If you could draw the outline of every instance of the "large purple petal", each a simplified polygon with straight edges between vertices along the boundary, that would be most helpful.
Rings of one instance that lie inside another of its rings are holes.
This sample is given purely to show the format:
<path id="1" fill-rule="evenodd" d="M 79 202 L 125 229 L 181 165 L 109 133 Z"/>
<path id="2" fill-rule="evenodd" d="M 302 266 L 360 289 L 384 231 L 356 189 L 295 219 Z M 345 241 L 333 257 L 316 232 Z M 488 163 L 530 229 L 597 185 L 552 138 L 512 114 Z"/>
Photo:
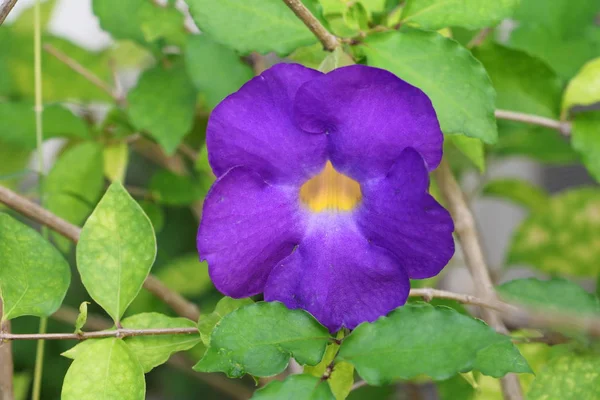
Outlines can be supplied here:
<path id="1" fill-rule="evenodd" d="M 360 181 L 385 174 L 406 147 L 413 147 L 424 157 L 430 170 L 434 169 L 441 159 L 443 138 L 435 112 L 430 100 L 421 90 L 403 81 L 388 71 L 360 65 L 354 65 L 337 69 L 327 74 L 311 80 L 303 85 L 298 91 L 295 102 L 295 118 L 300 127 L 310 133 L 328 133 L 330 157 L 335 169 Z"/>
<path id="2" fill-rule="evenodd" d="M 367 321 L 371 322 L 405 303 L 410 289 L 410 284 L 406 273 L 392 254 L 368 242 L 362 235 L 349 213 L 323 213 L 312 215 L 307 234 L 293 254 L 278 264 L 270 275 L 265 288 L 265 301 L 282 301 L 288 308 L 301 308 L 307 310 L 332 332 L 339 330 L 342 326 L 352 329 L 362 322 Z"/>
<path id="3" fill-rule="evenodd" d="M 259 173 L 268 183 L 300 183 L 312 176 L 322 169 L 327 159 L 326 139 L 325 135 L 314 135 L 304 132 L 295 125 L 293 119 L 293 100 L 299 87 L 304 83 L 322 74 L 320 72 L 295 64 L 278 64 L 249 81 L 237 92 L 224 99 L 212 112 L 207 129 L 207 144 L 210 164 L 216 176 L 220 176 L 234 166 L 244 166 Z"/>
<path id="4" fill-rule="evenodd" d="M 369 241 L 390 251 L 397 257 L 411 279 L 423 279 L 437 275 L 448 262 L 454 253 L 454 243 L 452 235 L 454 227 L 450 214 L 427 192 L 429 179 L 426 166 L 421 156 L 413 149 L 407 148 L 385 177 L 365 182 L 361 186 L 363 197 L 363 203 L 356 216 L 358 225 Z"/>
<path id="5" fill-rule="evenodd" d="M 302 237 L 304 229 L 302 211 L 298 205 L 296 190 L 268 185 L 258 174 L 243 167 L 238 167 L 231 170 L 217 180 L 211 189 L 205 200 L 202 219 L 197 236 L 197 245 L 200 259 L 208 262 L 210 276 L 217 289 L 229 296 L 237 298 L 251 296 L 262 292 L 267 278 L 275 264 L 290 254 Z"/>

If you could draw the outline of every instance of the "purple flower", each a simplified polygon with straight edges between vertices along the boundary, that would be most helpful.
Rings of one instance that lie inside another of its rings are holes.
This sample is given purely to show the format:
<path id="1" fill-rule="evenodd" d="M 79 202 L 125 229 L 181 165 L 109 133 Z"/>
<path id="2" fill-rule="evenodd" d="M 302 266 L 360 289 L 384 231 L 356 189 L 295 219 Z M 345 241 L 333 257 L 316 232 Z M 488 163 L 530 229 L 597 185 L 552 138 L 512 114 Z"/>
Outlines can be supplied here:
<path id="1" fill-rule="evenodd" d="M 439 273 L 454 253 L 453 224 L 449 213 L 428 194 L 428 172 L 436 168 L 442 156 L 443 137 L 431 102 L 423 92 L 384 70 L 358 65 L 341 68 L 326 74 L 295 64 L 278 64 L 254 78 L 219 104 L 212 113 L 206 132 L 210 166 L 218 178 L 207 196 L 197 241 L 200 258 L 208 262 L 211 279 L 222 293 L 237 298 L 263 293 L 266 301 L 282 301 L 287 307 L 306 309 L 333 333 L 343 327 L 352 329 L 362 322 L 374 320 L 406 302 L 410 287 L 409 279 L 429 278 Z"/>

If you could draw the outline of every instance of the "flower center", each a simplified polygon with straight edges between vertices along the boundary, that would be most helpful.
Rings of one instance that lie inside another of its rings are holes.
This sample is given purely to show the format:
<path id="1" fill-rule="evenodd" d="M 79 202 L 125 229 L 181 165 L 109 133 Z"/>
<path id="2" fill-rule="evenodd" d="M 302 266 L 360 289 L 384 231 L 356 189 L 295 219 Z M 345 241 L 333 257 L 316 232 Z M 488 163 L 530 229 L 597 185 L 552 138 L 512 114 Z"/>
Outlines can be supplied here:
<path id="1" fill-rule="evenodd" d="M 354 180 L 336 171 L 330 161 L 326 163 L 325 168 L 318 174 L 303 184 L 300 190 L 300 198 L 312 211 L 317 212 L 328 210 L 345 211 L 349 211 L 355 208 L 359 203 L 362 197 L 360 184 Z"/>

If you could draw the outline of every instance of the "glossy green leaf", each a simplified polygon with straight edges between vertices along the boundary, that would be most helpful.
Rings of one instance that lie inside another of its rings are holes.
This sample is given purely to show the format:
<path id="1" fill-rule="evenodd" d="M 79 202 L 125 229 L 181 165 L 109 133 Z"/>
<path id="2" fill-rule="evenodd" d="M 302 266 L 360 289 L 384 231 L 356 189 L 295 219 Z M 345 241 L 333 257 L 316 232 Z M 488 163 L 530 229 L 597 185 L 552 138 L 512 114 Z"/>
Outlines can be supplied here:
<path id="1" fill-rule="evenodd" d="M 80 334 L 82 333 L 82 329 L 85 324 L 86 324 L 88 312 L 88 307 L 87 307 L 90 303 L 86 301 L 85 301 L 80 304 L 79 310 L 79 314 L 76 319 L 75 324 L 75 333 Z"/>
<path id="2" fill-rule="evenodd" d="M 133 200 L 120 183 L 115 182 L 109 188 L 83 227 L 77 247 L 77 266 L 83 283 L 91 297 L 118 323 L 128 305 L 133 301 L 149 273 L 156 256 L 156 241 L 151 223 L 138 204 Z"/>
<path id="3" fill-rule="evenodd" d="M 437 30 L 446 27 L 462 27 L 470 29 L 478 29 L 497 24 L 502 20 L 511 16 L 520 2 L 519 0 L 408 0 L 403 9 L 401 18 L 403 23 L 416 24 L 425 29 Z"/>
<path id="4" fill-rule="evenodd" d="M 592 176 L 598 181 L 600 181 L 600 112 L 590 112 L 586 113 L 577 114 L 572 125 L 571 145 L 581 156 L 584 165 Z"/>
<path id="5" fill-rule="evenodd" d="M 503 198 L 511 201 L 522 206 L 531 211 L 543 209 L 550 199 L 548 193 L 541 188 L 523 180 L 506 178 L 508 179 L 499 179 L 488 182 L 483 189 L 483 195 L 487 196 Z"/>
<path id="6" fill-rule="evenodd" d="M 159 40 L 164 40 L 164 44 L 183 45 L 187 35 L 184 24 L 184 15 L 173 7 L 163 7 L 156 3 L 145 0 L 129 0 L 125 1 L 115 0 L 93 0 L 93 12 L 98 17 L 101 28 L 110 33 L 114 39 L 128 39 L 142 44 L 153 43 Z"/>
<path id="7" fill-rule="evenodd" d="M 62 255 L 37 232 L 6 214 L 0 212 L 0 254 L 2 254 L 2 266 L 0 270 L 0 295 L 3 301 L 4 309 L 2 320 L 8 320 L 25 315 L 30 315 L 46 317 L 52 314 L 60 307 L 70 283 L 70 269 L 69 265 Z"/>
<path id="8" fill-rule="evenodd" d="M 223 297 L 217 304 L 214 310 L 211 314 L 201 316 L 198 325 L 202 341 L 207 347 L 210 343 L 210 339 L 212 332 L 216 326 L 220 323 L 224 316 L 240 308 L 254 303 L 250 298 L 235 299 L 228 297 Z"/>
<path id="9" fill-rule="evenodd" d="M 327 380 L 327 382 L 336 400 L 341 400 L 346 399 L 350 392 L 354 382 L 354 369 L 353 365 L 344 361 L 339 362 L 335 362 L 333 366 L 333 370 Z M 307 365 L 304 369 L 304 372 L 319 378 L 323 376 L 327 369 L 332 363 L 340 347 L 337 343 L 333 343 L 328 345 L 324 356 L 320 363 L 313 367 Z"/>
<path id="10" fill-rule="evenodd" d="M 32 150 L 36 147 L 35 119 L 35 115 L 33 103 L 25 101 L 17 102 L 0 102 L 0 119 L 3 123 L 0 126 L 0 140 L 9 144 Z M 89 138 L 89 131 L 83 120 L 76 116 L 71 112 L 65 108 L 59 105 L 50 105 L 45 107 L 43 112 L 44 124 L 44 139 L 56 137 L 63 137 L 77 139 L 85 139 Z"/>
<path id="11" fill-rule="evenodd" d="M 304 24 L 294 14 L 285 3 L 279 0 L 246 0 L 242 2 L 238 0 L 221 0 L 217 2 L 210 0 L 186 0 L 189 6 L 192 17 L 201 31 L 210 36 L 216 41 L 243 53 L 254 51 L 262 53 L 275 52 L 281 55 L 286 55 L 298 47 L 317 42 L 316 38 Z M 305 5 L 312 5 L 313 0 L 304 0 Z"/>
<path id="12" fill-rule="evenodd" d="M 530 400 L 545 400 L 549 399 L 572 400 L 591 400 L 600 398 L 600 356 L 597 354 L 580 354 L 571 352 L 552 359 L 539 373 L 533 383 L 527 398 Z"/>
<path id="13" fill-rule="evenodd" d="M 189 38 L 186 48 L 186 67 L 191 80 L 200 93 L 204 95 L 208 106 L 212 109 L 228 95 L 238 90 L 242 85 L 253 77 L 254 73 L 250 65 L 242 61 L 234 51 L 212 40 L 206 35 L 196 35 Z"/>
<path id="14" fill-rule="evenodd" d="M 200 342 L 200 338 L 199 334 L 191 334 L 187 335 L 180 334 L 176 335 L 136 336 L 124 339 L 129 348 L 135 355 L 139 361 L 145 373 L 166 362 L 172 353 L 190 349 Z M 127 329 L 182 328 L 192 328 L 196 326 L 196 322 L 183 318 L 175 318 L 157 313 L 142 313 L 123 319 L 122 326 Z"/>
<path id="15" fill-rule="evenodd" d="M 145 384 L 144 373 L 139 362 L 123 340 L 115 338 L 109 338 L 96 341 L 77 357 L 68 370 L 63 385 L 61 399 L 66 400 L 105 400 L 109 399 L 132 400 L 143 400 L 145 396 Z"/>
<path id="16" fill-rule="evenodd" d="M 443 132 L 447 134 L 456 134 L 461 133 L 471 137 L 478 138 L 487 143 L 495 143 L 497 139 L 496 123 L 494 115 L 495 105 L 495 94 L 489 78 L 480 63 L 464 48 L 454 41 L 435 33 L 408 29 L 400 32 L 387 32 L 368 36 L 360 47 L 366 56 L 368 65 L 389 70 L 402 79 L 424 91 L 430 98 L 436 110 Z"/>
<path id="17" fill-rule="evenodd" d="M 554 119 L 558 119 L 559 115 L 562 89 L 562 83 L 556 74 L 544 63 L 538 59 L 521 51 L 510 49 L 500 45 L 489 43 L 474 50 L 474 55 L 481 61 L 488 72 L 497 94 L 497 107 L 501 109 L 537 115 Z M 502 120 L 498 120 L 499 136 L 499 141 L 491 150 L 495 153 L 501 155 L 523 155 L 547 162 L 571 162 L 578 159 L 572 150 L 567 142 L 558 132 L 549 129 Z"/>
<path id="18" fill-rule="evenodd" d="M 485 156 L 484 145 L 480 139 L 473 138 L 462 135 L 449 135 L 445 138 L 450 142 L 464 155 L 475 165 L 480 172 L 485 172 Z"/>
<path id="19" fill-rule="evenodd" d="M 331 339 L 327 330 L 309 314 L 302 310 L 289 310 L 281 303 L 275 302 L 269 303 L 261 302 L 238 309 L 225 316 L 215 328 L 212 333 L 208 349 L 204 357 L 195 365 L 194 370 L 205 372 L 224 372 L 230 377 L 241 377 L 246 373 L 260 377 L 276 375 L 285 369 L 291 355 L 301 364 L 315 365 L 322 359 L 326 345 Z"/>
<path id="20" fill-rule="evenodd" d="M 203 197 L 206 193 L 204 186 L 189 176 L 181 176 L 167 170 L 160 170 L 153 175 L 150 182 L 149 187 L 153 198 L 159 203 L 176 206 L 189 205 Z"/>
<path id="21" fill-rule="evenodd" d="M 563 110 L 567 110 L 576 105 L 589 105 L 600 102 L 600 57 L 599 57 L 585 64 L 574 78 L 569 83 L 565 91 L 562 104 Z"/>
<path id="22" fill-rule="evenodd" d="M 597 297 L 587 292 L 577 284 L 561 278 L 555 278 L 548 280 L 541 280 L 533 278 L 515 280 L 504 283 L 497 288 L 499 294 L 508 301 L 538 308 L 551 309 L 572 313 L 583 314 L 595 314 L 600 313 L 600 303 Z"/>
<path id="23" fill-rule="evenodd" d="M 105 176 L 111 181 L 118 181 L 123 182 L 125 177 L 129 158 L 129 152 L 127 143 L 123 142 L 118 143 L 105 146 L 103 150 L 104 170 Z"/>
<path id="24" fill-rule="evenodd" d="M 181 62 L 177 62 L 169 68 L 158 65 L 144 72 L 140 78 L 137 85 L 128 96 L 130 122 L 138 129 L 146 131 L 164 148 L 167 153 L 172 154 L 183 138 L 192 128 L 194 117 L 197 93 Z"/>
<path id="25" fill-rule="evenodd" d="M 379 319 L 373 323 L 363 323 L 344 339 L 338 358 L 353 364 L 358 372 L 369 384 L 380 385 L 399 379 L 408 379 L 421 375 L 427 375 L 437 380 L 446 379 L 459 372 L 472 369 L 477 365 L 478 353 L 492 345 L 505 342 L 508 338 L 497 333 L 483 322 L 461 314 L 450 308 L 433 306 L 421 303 L 406 305 L 397 309 L 387 316 Z M 508 363 L 502 371 L 486 368 L 481 372 L 499 375 L 511 372 L 515 365 Z"/>
<path id="26" fill-rule="evenodd" d="M 532 213 L 520 226 L 515 233 L 510 247 L 508 259 L 509 265 L 526 264 L 548 273 L 596 277 L 600 272 L 600 204 L 600 190 L 593 188 L 583 188 L 563 192 L 553 197 L 544 208 Z"/>
<path id="27" fill-rule="evenodd" d="M 60 156 L 44 180 L 44 191 L 45 205 L 51 212 L 76 225 L 81 225 L 93 209 L 100 197 L 104 186 L 102 149 L 97 143 L 87 142 L 71 147 Z M 59 248 L 66 252 L 72 246 L 71 242 L 57 233 L 51 231 L 51 235 Z"/>
<path id="28" fill-rule="evenodd" d="M 263 388 L 256 391 L 252 397 L 253 400 L 280 400 L 284 399 L 305 400 L 334 400 L 335 398 L 326 382 L 320 381 L 320 379 L 311 375 L 302 374 L 298 375 L 292 375 L 286 378 L 285 381 L 273 381 Z"/>

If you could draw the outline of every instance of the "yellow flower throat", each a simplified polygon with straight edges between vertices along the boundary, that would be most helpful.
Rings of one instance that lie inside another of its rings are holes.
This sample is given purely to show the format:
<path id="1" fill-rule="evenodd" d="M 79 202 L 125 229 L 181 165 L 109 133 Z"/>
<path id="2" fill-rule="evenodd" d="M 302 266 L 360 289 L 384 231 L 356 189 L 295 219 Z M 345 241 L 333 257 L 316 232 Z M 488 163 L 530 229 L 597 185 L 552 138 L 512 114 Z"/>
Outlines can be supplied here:
<path id="1" fill-rule="evenodd" d="M 328 211 L 350 211 L 356 207 L 361 201 L 362 195 L 359 183 L 352 179 L 336 171 L 330 161 L 326 163 L 325 168 L 318 174 L 303 184 L 300 190 L 300 198 L 303 203 L 307 205 L 309 209 L 315 212 Z"/>

